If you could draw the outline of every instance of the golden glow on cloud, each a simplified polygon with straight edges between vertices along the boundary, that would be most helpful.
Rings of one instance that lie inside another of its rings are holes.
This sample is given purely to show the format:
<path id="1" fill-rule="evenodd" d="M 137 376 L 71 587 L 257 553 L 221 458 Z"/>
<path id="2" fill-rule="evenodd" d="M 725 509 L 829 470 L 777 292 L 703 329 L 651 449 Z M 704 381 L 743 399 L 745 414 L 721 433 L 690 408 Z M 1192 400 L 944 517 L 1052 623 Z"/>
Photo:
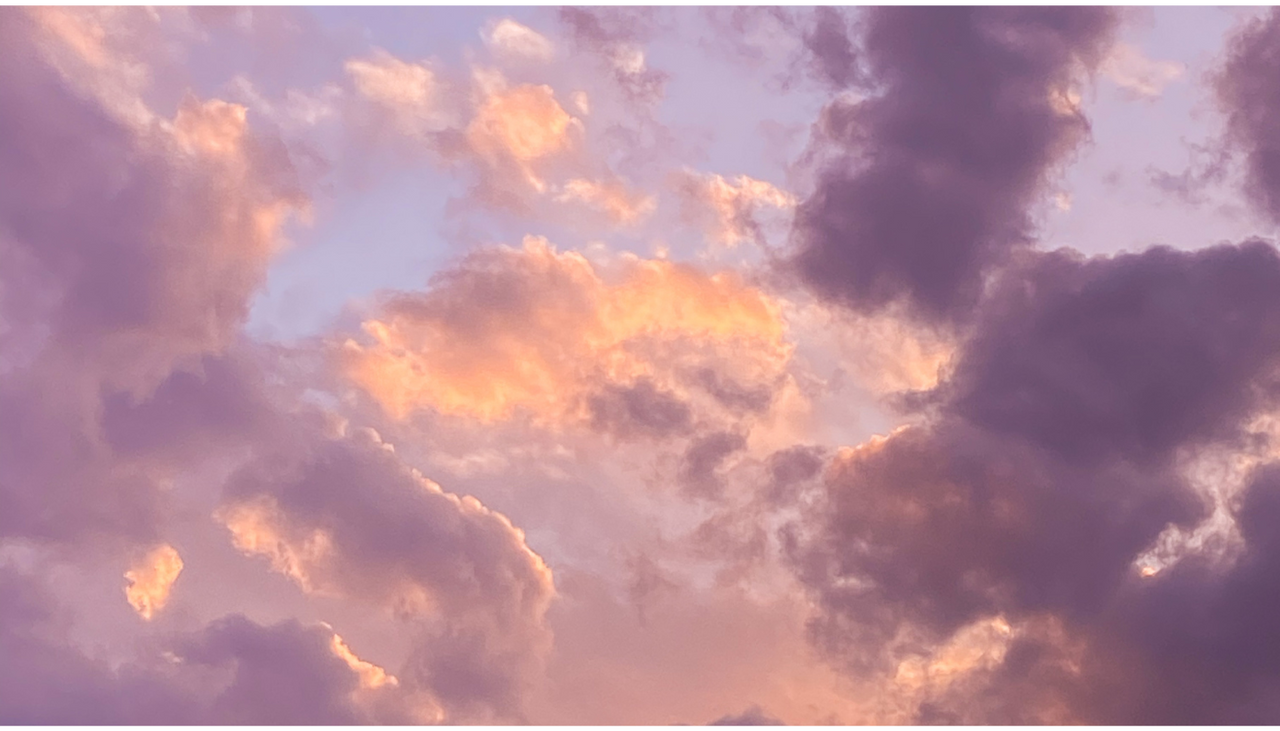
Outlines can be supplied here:
<path id="1" fill-rule="evenodd" d="M 149 621 L 166 606 L 173 585 L 183 568 L 183 562 L 179 554 L 172 546 L 165 544 L 154 548 L 123 575 L 129 583 L 124 590 L 127 600 L 141 618 Z"/>
<path id="2" fill-rule="evenodd" d="M 557 102 L 551 87 L 544 85 L 524 85 L 494 94 L 479 109 L 469 128 L 468 132 L 477 149 L 486 154 L 494 155 L 504 152 L 521 161 L 533 161 L 564 149 L 568 145 L 567 133 L 574 120 Z"/>
<path id="3" fill-rule="evenodd" d="M 495 51 L 540 61 L 550 60 L 555 55 L 555 48 L 547 38 L 530 28 L 510 18 L 504 18 L 490 24 L 483 36 L 484 43 Z"/>
<path id="4" fill-rule="evenodd" d="M 1002 662 L 1015 632 L 1003 616 L 997 616 L 975 622 L 960 629 L 945 643 L 924 658 L 916 657 L 904 661 L 898 665 L 895 677 L 896 682 L 908 689 L 915 690 L 930 686 L 932 690 L 936 690 L 973 671 L 996 667 Z"/>
<path id="5" fill-rule="evenodd" d="M 656 208 L 656 202 L 654 198 L 629 189 L 618 180 L 595 182 L 583 179 L 572 179 L 564 184 L 563 190 L 556 199 L 562 201 L 580 201 L 600 210 L 607 214 L 612 221 L 625 226 L 634 225 L 647 216 Z"/>
<path id="6" fill-rule="evenodd" d="M 182 146 L 189 151 L 212 155 L 235 155 L 241 150 L 246 130 L 247 107 L 215 99 L 202 102 L 189 97 L 178 109 L 173 125 L 175 137 Z"/>
<path id="7" fill-rule="evenodd" d="M 331 556 L 334 550 L 332 540 L 326 532 L 316 529 L 301 538 L 290 536 L 285 518 L 273 498 L 262 496 L 250 501 L 233 503 L 219 510 L 214 516 L 230 531 L 233 545 L 244 554 L 263 556 L 269 560 L 274 570 L 291 578 L 307 592 L 318 592 L 311 576 L 311 567 Z"/>
<path id="8" fill-rule="evenodd" d="M 544 239 L 527 236 L 522 249 L 499 248 L 467 261 L 421 297 L 410 295 L 392 301 L 383 314 L 363 324 L 372 344 L 347 343 L 351 377 L 396 417 L 424 408 L 486 421 L 504 420 L 520 409 L 546 422 L 583 417 L 583 402 L 593 387 L 608 383 L 625 385 L 645 377 L 662 387 L 678 391 L 680 373 L 709 366 L 749 383 L 766 383 L 782 374 L 791 352 L 776 304 L 731 272 L 711 274 L 667 261 L 624 258 L 614 276 L 608 277 L 578 252 L 558 252 Z"/>
<path id="9" fill-rule="evenodd" d="M 681 189 L 686 197 L 686 212 L 696 218 L 706 218 L 706 233 L 713 242 L 731 248 L 757 236 L 760 226 L 755 217 L 764 208 L 787 212 L 797 204 L 795 196 L 766 182 L 742 174 L 730 180 L 716 174 L 701 175 L 686 171 L 681 179 Z"/>
<path id="10" fill-rule="evenodd" d="M 357 657 L 338 634 L 333 633 L 330 647 L 334 655 L 341 659 L 358 675 L 361 689 L 373 689 L 388 686 L 395 687 L 399 685 L 399 681 L 396 677 L 385 672 L 383 668 Z"/>

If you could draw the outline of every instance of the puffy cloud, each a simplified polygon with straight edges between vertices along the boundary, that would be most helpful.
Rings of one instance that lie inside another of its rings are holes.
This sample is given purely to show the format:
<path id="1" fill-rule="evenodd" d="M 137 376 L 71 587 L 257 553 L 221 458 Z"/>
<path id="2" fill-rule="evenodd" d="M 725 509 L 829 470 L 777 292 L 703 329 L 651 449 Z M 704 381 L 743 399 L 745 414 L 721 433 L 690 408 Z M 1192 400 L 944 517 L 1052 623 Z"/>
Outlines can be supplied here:
<path id="1" fill-rule="evenodd" d="M 505 154 L 522 163 L 532 162 L 564 149 L 569 143 L 568 132 L 576 120 L 561 108 L 550 86 L 543 85 L 523 85 L 512 88 L 496 90 L 486 98 L 468 127 L 468 135 L 473 145 L 480 154 L 490 158 Z"/>
<path id="2" fill-rule="evenodd" d="M 230 479 L 226 501 L 217 514 L 242 552 L 266 557 L 276 571 L 287 575 L 307 592 L 341 597 L 375 607 L 417 626 L 412 660 L 398 678 L 401 685 L 437 696 L 446 711 L 466 717 L 492 712 L 508 718 L 519 713 L 520 693 L 549 639 L 542 618 L 554 593 L 550 571 L 509 520 L 473 499 L 448 493 L 401 462 L 392 448 L 370 430 L 359 430 L 335 439 L 316 437 L 261 454 Z"/>
<path id="3" fill-rule="evenodd" d="M 904 299 L 921 315 L 938 321 L 962 318 L 981 294 L 982 276 L 1010 252 L 1026 244 L 1029 224 L 1025 213 L 1055 165 L 1086 136 L 1088 126 L 1068 97 L 1077 68 L 1095 65 L 1103 55 L 1115 15 L 1110 10 L 1044 9 L 884 9 L 872 9 L 863 15 L 862 58 L 876 93 L 856 102 L 838 104 L 826 130 L 837 159 L 823 170 L 816 191 L 799 207 L 794 225 L 800 248 L 793 262 L 803 280 L 822 296 L 859 310 L 876 310 Z"/>
<path id="4" fill-rule="evenodd" d="M 555 48 L 551 41 L 536 31 L 510 18 L 503 18 L 495 22 L 491 21 L 483 32 L 482 37 L 486 45 L 497 52 L 538 61 L 547 61 L 555 56 Z"/>
<path id="5" fill-rule="evenodd" d="M 428 698 L 400 691 L 384 671 L 356 657 L 337 634 L 325 625 L 307 625 L 291 620 L 264 627 L 240 615 L 227 616 L 197 630 L 169 635 L 149 644 L 135 657 L 115 667 L 87 655 L 64 639 L 60 608 L 39 582 L 7 566 L 0 568 L 0 706 L 0 719 L 9 724 L 341 724 L 438 722 L 441 714 Z"/>
<path id="6" fill-rule="evenodd" d="M 1270 244 L 1250 242 L 1187 253 L 1163 249 L 1089 260 L 1065 251 L 1034 256 L 1004 274 L 976 316 L 973 335 L 959 348 L 953 369 L 930 397 L 931 418 L 837 455 L 826 470 L 826 499 L 814 504 L 812 522 L 796 524 L 788 535 L 796 570 L 820 603 L 813 636 L 852 669 L 918 673 L 938 660 L 918 659 L 920 648 L 943 648 L 996 618 L 1008 626 L 1008 638 L 976 655 L 987 659 L 916 697 L 921 718 L 984 722 L 1159 722 L 1178 717 L 1210 722 L 1264 717 L 1272 696 L 1260 666 L 1255 692 L 1233 695 L 1211 681 L 1223 668 L 1213 653 L 1231 653 L 1218 628 L 1240 625 L 1224 587 L 1246 582 L 1251 562 L 1271 560 L 1244 512 L 1238 512 L 1247 557 L 1225 569 L 1218 555 L 1184 539 L 1153 572 L 1140 570 L 1172 526 L 1186 534 L 1209 517 L 1210 496 L 1199 491 L 1188 460 L 1206 450 L 1238 451 L 1260 436 L 1250 424 L 1273 410 L 1280 365 L 1279 311 L 1280 257 Z M 1195 633 L 1176 601 L 1156 598 L 1169 584 L 1207 597 L 1195 605 Z M 1163 645 L 1173 628 L 1209 637 L 1174 661 Z M 1199 682 L 1210 682 L 1214 690 L 1169 700 Z M 1041 677 L 1040 691 L 1024 696 L 1026 677 Z M 1257 485 L 1243 492 L 1246 505 L 1259 494 Z M 1238 685 L 1253 671 L 1239 664 Z"/>
<path id="7" fill-rule="evenodd" d="M 790 350 L 779 311 L 769 298 L 730 272 L 711 274 L 667 261 L 624 258 L 612 272 L 598 267 L 576 252 L 557 252 L 543 239 L 527 237 L 523 249 L 493 248 L 474 252 L 454 268 L 441 273 L 425 293 L 390 295 L 376 318 L 364 323 L 372 343 L 347 343 L 350 376 L 394 415 L 405 416 L 422 408 L 491 422 L 525 414 L 545 424 L 590 422 L 626 433 L 621 419 L 635 419 L 637 431 L 685 427 L 690 407 L 701 420 L 719 413 L 765 408 L 784 377 Z"/>
<path id="8" fill-rule="evenodd" d="M 15 111 L 0 121 L 0 164 L 10 173 L 0 185 L 0 260 L 4 260 L 0 302 L 9 328 L 2 341 L 6 366 L 0 377 L 0 404 L 7 415 L 0 447 L 0 491 L 6 535 L 58 542 L 120 536 L 147 544 L 156 541 L 163 494 L 159 488 L 175 465 L 116 458 L 110 426 L 98 421 L 106 399 L 143 400 L 173 372 L 190 369 L 231 347 L 247 315 L 249 299 L 262 281 L 284 219 L 304 203 L 283 150 L 248 130 L 245 109 L 222 101 L 185 98 L 171 121 L 150 113 L 139 97 L 141 82 L 129 75 L 137 62 L 116 42 L 132 36 L 115 30 L 151 22 L 132 13 L 7 10 L 0 38 L 0 104 Z"/>
<path id="9" fill-rule="evenodd" d="M 125 589 L 126 600 L 144 620 L 149 620 L 166 605 L 172 587 L 183 567 L 182 558 L 172 546 L 165 544 L 151 550 L 124 575 L 128 583 Z"/>

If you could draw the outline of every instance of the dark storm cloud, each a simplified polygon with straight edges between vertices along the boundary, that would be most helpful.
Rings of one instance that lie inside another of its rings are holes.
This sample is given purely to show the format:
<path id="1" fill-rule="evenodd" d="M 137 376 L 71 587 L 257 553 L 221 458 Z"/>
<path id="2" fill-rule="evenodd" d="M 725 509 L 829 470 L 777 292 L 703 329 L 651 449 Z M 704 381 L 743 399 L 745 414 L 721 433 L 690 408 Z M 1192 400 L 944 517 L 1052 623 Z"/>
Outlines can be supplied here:
<path id="1" fill-rule="evenodd" d="M 1088 123 L 1065 103 L 1066 93 L 1079 68 L 1095 64 L 1107 46 L 1116 15 L 1108 9 L 1000 8 L 871 8 L 862 15 L 861 58 L 870 82 L 871 96 L 844 109 L 843 137 L 829 141 L 839 148 L 838 160 L 823 172 L 816 191 L 798 208 L 794 232 L 800 248 L 792 264 L 807 284 L 823 297 L 860 310 L 874 310 L 904 298 L 924 317 L 941 320 L 958 319 L 980 297 L 983 274 L 1029 240 L 1028 210 L 1055 165 L 1088 135 Z"/>

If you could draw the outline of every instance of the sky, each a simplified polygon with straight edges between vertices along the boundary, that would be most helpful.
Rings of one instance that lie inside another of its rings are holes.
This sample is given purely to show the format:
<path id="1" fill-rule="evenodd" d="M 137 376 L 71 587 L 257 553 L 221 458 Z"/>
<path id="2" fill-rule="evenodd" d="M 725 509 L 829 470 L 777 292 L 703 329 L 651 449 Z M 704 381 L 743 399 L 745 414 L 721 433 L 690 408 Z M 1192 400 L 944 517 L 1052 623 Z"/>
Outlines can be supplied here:
<path id="1" fill-rule="evenodd" d="M 1280 225 L 1280 12 L 1227 8 L 801 7 L 0 8 L 0 722 L 8 724 L 1243 724 L 1280 722 Z"/>

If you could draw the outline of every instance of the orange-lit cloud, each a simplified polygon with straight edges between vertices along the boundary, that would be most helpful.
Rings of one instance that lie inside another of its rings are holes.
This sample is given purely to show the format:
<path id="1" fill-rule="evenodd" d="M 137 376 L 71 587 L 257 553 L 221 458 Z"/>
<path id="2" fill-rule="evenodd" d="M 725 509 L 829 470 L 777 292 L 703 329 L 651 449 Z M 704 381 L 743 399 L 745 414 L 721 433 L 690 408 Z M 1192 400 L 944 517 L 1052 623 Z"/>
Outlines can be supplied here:
<path id="1" fill-rule="evenodd" d="M 763 223 L 757 217 L 769 211 L 788 212 L 796 205 L 795 196 L 768 183 L 741 174 L 730 181 L 717 174 L 699 174 L 686 171 L 677 178 L 677 189 L 682 194 L 685 218 L 701 225 L 708 238 L 715 243 L 727 247 L 734 247 L 747 240 L 760 241 Z"/>
<path id="2" fill-rule="evenodd" d="M 523 85 L 507 88 L 504 80 L 493 80 L 489 89 L 466 130 L 467 138 L 475 152 L 491 164 L 514 163 L 531 185 L 541 193 L 546 185 L 535 172 L 535 163 L 569 148 L 573 141 L 572 132 L 581 124 L 560 106 L 551 87 L 546 85 Z"/>
<path id="3" fill-rule="evenodd" d="M 696 402 L 700 393 L 730 401 L 729 391 L 764 391 L 767 398 L 782 377 L 791 352 L 778 309 L 771 299 L 730 271 L 712 274 L 668 261 L 625 257 L 609 272 L 575 252 L 557 252 L 544 238 L 527 237 L 521 249 L 497 248 L 479 251 L 436 279 L 433 287 L 422 294 L 401 294 L 388 299 L 381 314 L 363 325 L 371 342 L 345 344 L 350 375 L 391 413 L 401 417 L 421 408 L 493 422 L 523 412 L 546 424 L 589 419 L 589 398 L 604 386 L 638 387 Z"/>
<path id="4" fill-rule="evenodd" d="M 128 602 L 143 620 L 150 620 L 166 606 L 173 585 L 183 568 L 183 562 L 179 554 L 173 547 L 166 544 L 156 547 L 148 553 L 123 575 L 129 583 L 124 592 Z"/>
<path id="5" fill-rule="evenodd" d="M 556 197 L 558 201 L 579 202 L 603 212 L 615 223 L 626 226 L 634 225 L 650 214 L 657 205 L 654 198 L 629 188 L 617 179 L 600 182 L 595 182 L 584 179 L 576 178 L 568 181 L 563 185 L 561 193 Z"/>

